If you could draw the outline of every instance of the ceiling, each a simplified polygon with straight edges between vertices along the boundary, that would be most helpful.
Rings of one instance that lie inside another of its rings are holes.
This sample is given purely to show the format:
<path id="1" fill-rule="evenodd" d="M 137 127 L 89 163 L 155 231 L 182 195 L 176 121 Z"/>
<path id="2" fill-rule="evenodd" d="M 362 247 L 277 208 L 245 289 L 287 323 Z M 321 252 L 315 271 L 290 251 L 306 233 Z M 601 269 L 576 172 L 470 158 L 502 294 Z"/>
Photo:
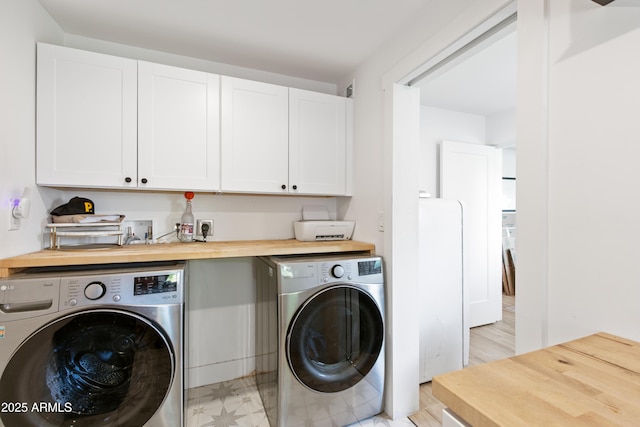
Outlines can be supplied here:
<path id="1" fill-rule="evenodd" d="M 348 76 L 390 38 L 401 31 L 424 8 L 434 0 L 327 0 L 312 2 L 297 0 L 48 0 L 39 0 L 65 33 L 117 43 L 324 82 L 336 83 Z M 488 115 L 515 107 L 515 67 L 516 37 L 514 33 L 496 38 L 480 49 L 467 54 L 417 84 L 421 89 L 421 104 L 468 113 Z"/>
<path id="2" fill-rule="evenodd" d="M 472 52 L 459 58 L 413 85 L 421 89 L 421 104 L 461 112 L 486 116 L 516 108 L 516 66 L 517 34 L 514 30 L 495 37 Z"/>
<path id="3" fill-rule="evenodd" d="M 353 71 L 391 37 L 402 30 L 420 10 L 429 5 L 432 0 L 327 0 L 313 2 L 298 0 L 39 0 L 65 33 L 224 63 L 318 81 L 336 83 Z"/>

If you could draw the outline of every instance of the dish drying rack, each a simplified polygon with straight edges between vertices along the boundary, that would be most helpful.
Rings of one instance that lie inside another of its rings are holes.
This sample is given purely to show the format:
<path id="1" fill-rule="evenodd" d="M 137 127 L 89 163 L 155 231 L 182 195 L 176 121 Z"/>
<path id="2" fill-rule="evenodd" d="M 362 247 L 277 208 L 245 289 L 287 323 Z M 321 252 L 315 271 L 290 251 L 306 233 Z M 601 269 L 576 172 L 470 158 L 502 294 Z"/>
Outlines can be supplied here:
<path id="1" fill-rule="evenodd" d="M 122 221 L 117 222 L 105 222 L 83 223 L 50 223 L 45 226 L 49 229 L 49 247 L 52 249 L 61 249 L 61 238 L 87 238 L 108 237 L 112 236 L 116 238 L 116 245 L 123 246 L 124 231 L 122 229 Z"/>

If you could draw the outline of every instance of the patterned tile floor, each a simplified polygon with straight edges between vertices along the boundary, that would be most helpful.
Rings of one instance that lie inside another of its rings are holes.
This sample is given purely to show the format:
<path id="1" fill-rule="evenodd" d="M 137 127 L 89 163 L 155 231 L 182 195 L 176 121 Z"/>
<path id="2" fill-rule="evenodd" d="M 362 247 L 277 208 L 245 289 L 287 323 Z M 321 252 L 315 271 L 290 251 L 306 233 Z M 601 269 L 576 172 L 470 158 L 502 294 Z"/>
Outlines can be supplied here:
<path id="1" fill-rule="evenodd" d="M 187 422 L 186 427 L 230 427 L 234 426 L 245 427 L 270 427 L 255 383 L 255 377 L 250 376 L 230 381 L 188 389 L 187 414 Z M 415 427 L 413 423 L 407 419 L 393 421 L 383 414 L 353 425 L 352 427 L 360 426 L 367 427 L 381 426 L 390 427 Z"/>

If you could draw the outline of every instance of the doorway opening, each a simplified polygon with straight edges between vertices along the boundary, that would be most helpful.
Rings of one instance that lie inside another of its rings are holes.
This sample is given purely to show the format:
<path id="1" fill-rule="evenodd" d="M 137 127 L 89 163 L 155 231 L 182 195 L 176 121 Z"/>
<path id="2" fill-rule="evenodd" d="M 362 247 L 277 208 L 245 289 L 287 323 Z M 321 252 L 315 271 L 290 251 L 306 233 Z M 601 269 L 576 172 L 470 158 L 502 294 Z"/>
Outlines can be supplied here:
<path id="1" fill-rule="evenodd" d="M 516 140 L 516 54 L 517 46 L 516 15 L 515 11 L 480 34 L 465 40 L 428 62 L 403 84 L 420 89 L 420 94 L 419 187 L 420 192 L 435 198 L 443 197 L 442 188 L 442 141 L 453 141 L 493 147 L 500 153 L 500 160 L 498 181 L 499 203 L 497 214 L 501 223 L 495 237 L 499 242 L 498 270 L 502 272 L 510 266 L 502 263 L 504 254 L 509 253 L 511 261 L 515 263 L 515 192 L 516 172 L 515 155 L 517 147 Z M 508 277 L 501 274 L 496 281 L 485 286 L 498 286 L 497 314 L 496 323 L 489 321 L 491 331 L 480 335 L 480 340 L 490 340 L 491 335 L 504 342 L 495 342 L 493 353 L 497 359 L 515 354 L 515 287 L 512 280 L 510 289 Z M 420 390 L 421 411 L 410 418 L 418 425 L 432 425 L 421 420 L 424 415 L 422 398 L 430 395 L 430 383 L 425 383 Z M 472 353 L 470 365 L 488 361 Z M 483 343 L 485 350 L 492 344 Z"/>
<path id="2" fill-rule="evenodd" d="M 516 166 L 515 162 L 516 142 L 516 68 L 517 34 L 514 14 L 445 59 L 409 82 L 410 86 L 420 89 L 420 160 L 426 167 L 420 168 L 420 190 L 436 197 L 459 199 L 466 207 L 466 230 L 465 253 L 467 260 L 467 292 L 470 308 L 469 315 L 471 327 L 487 324 L 500 319 L 501 313 L 499 298 L 503 291 L 507 295 L 515 295 L 515 194 Z M 456 156 L 451 156 L 442 148 L 452 145 L 446 141 L 454 141 L 468 145 L 458 145 Z M 484 190 L 488 199 L 494 198 L 494 206 L 488 206 L 476 200 Z M 487 171 L 480 162 L 495 161 L 499 170 Z M 487 173 L 496 173 L 486 183 L 482 182 Z M 469 167 L 474 157 L 479 166 L 475 169 Z M 483 258 L 482 265 L 469 264 Z M 485 226 L 484 214 L 492 225 Z M 487 158 L 476 159 L 480 153 Z M 481 153 L 479 146 L 487 147 Z M 486 251 L 495 253 L 492 257 Z"/>

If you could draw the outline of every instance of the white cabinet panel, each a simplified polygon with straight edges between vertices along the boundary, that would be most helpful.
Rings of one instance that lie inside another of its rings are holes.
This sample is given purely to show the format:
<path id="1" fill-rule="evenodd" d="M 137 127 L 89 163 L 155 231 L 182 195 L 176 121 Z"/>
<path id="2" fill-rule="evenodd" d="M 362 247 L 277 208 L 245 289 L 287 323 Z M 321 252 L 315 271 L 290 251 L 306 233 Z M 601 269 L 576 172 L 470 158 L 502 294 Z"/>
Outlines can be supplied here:
<path id="1" fill-rule="evenodd" d="M 159 189 L 219 190 L 220 150 L 219 135 L 219 87 L 220 77 L 213 74 L 140 61 L 138 65 L 138 112 L 139 116 L 138 147 L 138 186 Z"/>
<path id="2" fill-rule="evenodd" d="M 275 85 L 222 76 L 221 83 L 221 186 L 223 191 L 278 193 L 286 193 L 288 189 L 288 88 Z"/>
<path id="3" fill-rule="evenodd" d="M 38 50 L 37 90 L 38 94 L 37 119 L 37 183 L 43 185 L 56 185 L 94 187 L 121 187 L 136 186 L 137 92 L 137 63 L 133 60 L 39 43 Z"/>
<path id="4" fill-rule="evenodd" d="M 292 190 L 302 194 L 346 195 L 347 175 L 347 98 L 296 89 L 289 89 L 289 182 Z"/>
<path id="5" fill-rule="evenodd" d="M 256 297 L 253 258 L 236 258 L 209 260 L 192 260 L 187 263 L 189 278 L 189 288 L 186 314 L 188 326 L 186 342 L 188 350 L 186 361 L 186 367 L 188 378 L 188 387 L 195 387 L 229 380 L 249 375 L 255 370 L 255 322 L 254 318 Z"/>

